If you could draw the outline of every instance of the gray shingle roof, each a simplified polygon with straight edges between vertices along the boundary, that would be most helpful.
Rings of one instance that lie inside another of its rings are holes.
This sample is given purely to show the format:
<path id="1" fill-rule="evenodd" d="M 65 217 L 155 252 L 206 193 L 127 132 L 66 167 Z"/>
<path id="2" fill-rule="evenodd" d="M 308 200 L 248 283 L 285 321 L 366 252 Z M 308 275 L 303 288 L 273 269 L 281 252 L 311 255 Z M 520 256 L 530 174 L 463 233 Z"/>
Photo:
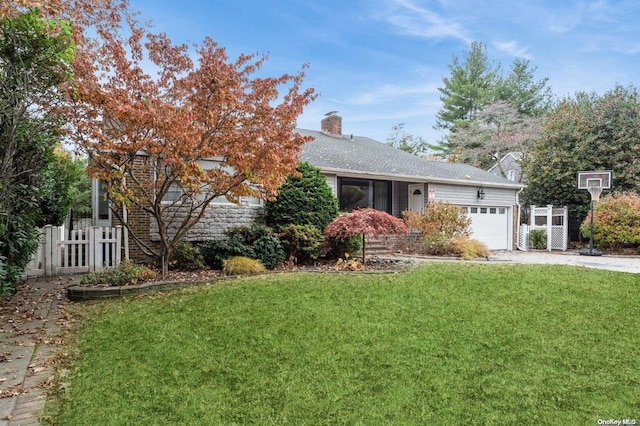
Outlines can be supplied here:
<path id="1" fill-rule="evenodd" d="M 337 136 L 318 131 L 303 129 L 296 129 L 298 133 L 304 136 L 311 136 L 315 139 L 302 147 L 301 160 L 308 162 L 325 171 L 339 172 L 353 174 L 377 175 L 381 177 L 398 180 L 412 180 L 418 182 L 432 182 L 466 184 L 482 184 L 501 187 L 518 188 L 522 186 L 504 178 L 467 164 L 433 161 L 429 161 L 366 137 L 352 136 Z"/>

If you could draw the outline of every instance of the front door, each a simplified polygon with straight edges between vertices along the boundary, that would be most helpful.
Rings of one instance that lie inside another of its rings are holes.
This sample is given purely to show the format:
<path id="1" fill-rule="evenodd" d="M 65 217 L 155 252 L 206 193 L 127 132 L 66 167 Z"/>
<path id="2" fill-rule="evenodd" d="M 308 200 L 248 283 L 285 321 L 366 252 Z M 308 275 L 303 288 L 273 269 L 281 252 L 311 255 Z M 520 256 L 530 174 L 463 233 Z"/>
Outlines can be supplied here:
<path id="1" fill-rule="evenodd" d="M 425 197 L 424 199 L 425 184 L 409 184 L 408 187 L 408 210 L 412 211 L 423 212 L 424 210 L 424 205 Z"/>

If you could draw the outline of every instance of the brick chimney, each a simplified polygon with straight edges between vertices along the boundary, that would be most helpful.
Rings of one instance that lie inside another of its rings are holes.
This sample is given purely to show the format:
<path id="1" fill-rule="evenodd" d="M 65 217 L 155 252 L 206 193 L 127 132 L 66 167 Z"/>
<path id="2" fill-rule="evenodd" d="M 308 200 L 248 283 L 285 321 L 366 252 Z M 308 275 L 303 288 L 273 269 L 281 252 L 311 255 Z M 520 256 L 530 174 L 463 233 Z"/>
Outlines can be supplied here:
<path id="1" fill-rule="evenodd" d="M 322 131 L 332 135 L 341 136 L 342 134 L 342 118 L 337 115 L 337 111 L 333 111 L 326 114 L 327 116 L 321 120 L 321 129 Z"/>

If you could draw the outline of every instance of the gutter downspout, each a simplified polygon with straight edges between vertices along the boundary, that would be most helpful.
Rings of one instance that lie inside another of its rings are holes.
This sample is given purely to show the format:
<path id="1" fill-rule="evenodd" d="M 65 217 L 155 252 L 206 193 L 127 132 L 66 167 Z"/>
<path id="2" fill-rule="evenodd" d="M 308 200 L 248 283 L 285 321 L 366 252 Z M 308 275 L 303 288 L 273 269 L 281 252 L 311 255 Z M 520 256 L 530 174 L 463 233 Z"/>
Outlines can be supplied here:
<path id="1" fill-rule="evenodd" d="M 520 245 L 520 224 L 521 212 L 522 206 L 521 208 L 519 197 L 520 193 L 525 189 L 521 188 L 516 194 L 516 203 L 518 211 L 516 229 L 516 247 L 518 250 L 527 251 L 525 245 L 525 248 L 521 248 Z"/>

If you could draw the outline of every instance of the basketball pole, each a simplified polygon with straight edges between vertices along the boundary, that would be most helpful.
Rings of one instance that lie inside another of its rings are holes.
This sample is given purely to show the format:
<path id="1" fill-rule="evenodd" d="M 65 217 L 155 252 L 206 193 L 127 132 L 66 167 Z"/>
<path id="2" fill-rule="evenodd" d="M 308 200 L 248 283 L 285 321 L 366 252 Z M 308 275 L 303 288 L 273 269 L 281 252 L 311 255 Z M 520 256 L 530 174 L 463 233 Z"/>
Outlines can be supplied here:
<path id="1" fill-rule="evenodd" d="M 593 245 L 594 219 L 594 200 L 592 195 L 590 204 L 591 203 L 590 208 L 591 206 L 590 229 L 590 240 L 589 242 L 590 246 L 589 255 L 593 257 Z"/>

